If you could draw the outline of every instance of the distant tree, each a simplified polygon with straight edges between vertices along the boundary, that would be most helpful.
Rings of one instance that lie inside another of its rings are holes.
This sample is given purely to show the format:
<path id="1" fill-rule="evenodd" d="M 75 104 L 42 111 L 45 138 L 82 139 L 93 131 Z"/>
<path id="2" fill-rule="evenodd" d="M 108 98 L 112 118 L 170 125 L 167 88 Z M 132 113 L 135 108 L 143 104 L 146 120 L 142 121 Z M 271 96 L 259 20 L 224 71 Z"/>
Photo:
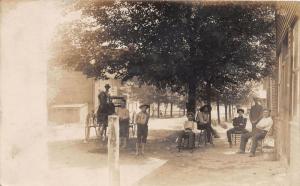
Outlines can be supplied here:
<path id="1" fill-rule="evenodd" d="M 206 7 L 200 4 L 165 2 L 83 1 L 79 1 L 74 6 L 83 12 L 83 18 L 78 22 L 74 22 L 61 29 L 60 36 L 57 40 L 56 56 L 55 61 L 63 64 L 68 68 L 82 71 L 90 77 L 103 79 L 107 78 L 107 74 L 114 74 L 114 77 L 126 81 L 136 76 L 139 81 L 156 87 L 161 90 L 168 88 L 173 91 L 187 96 L 187 111 L 195 112 L 197 90 L 201 86 L 206 92 L 206 99 L 210 103 L 213 90 L 233 84 L 242 84 L 248 81 L 256 81 L 269 74 L 274 60 L 275 34 L 274 10 L 266 4 L 248 5 L 231 4 L 219 6 L 210 5 Z"/>

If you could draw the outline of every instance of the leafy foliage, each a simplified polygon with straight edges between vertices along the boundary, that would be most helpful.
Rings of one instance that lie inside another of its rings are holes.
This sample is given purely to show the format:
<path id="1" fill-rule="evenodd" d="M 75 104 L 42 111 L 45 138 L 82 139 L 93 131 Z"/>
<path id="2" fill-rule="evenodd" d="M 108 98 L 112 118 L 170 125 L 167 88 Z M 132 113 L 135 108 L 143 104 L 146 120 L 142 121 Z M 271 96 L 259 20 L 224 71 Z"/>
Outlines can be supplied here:
<path id="1" fill-rule="evenodd" d="M 271 72 L 275 55 L 274 51 L 275 45 L 275 32 L 274 10 L 266 4 L 248 5 L 230 4 L 219 6 L 187 3 L 161 2 L 87 1 L 83 0 L 76 3 L 74 7 L 83 12 L 83 17 L 77 22 L 73 22 L 62 29 L 56 44 L 61 47 L 56 51 L 57 56 L 54 60 L 59 63 L 63 64 L 67 67 L 82 71 L 90 77 L 105 79 L 110 74 L 124 81 L 137 77 L 140 82 L 155 86 L 160 89 L 170 88 L 172 91 L 189 95 L 189 102 L 195 102 L 196 89 L 209 87 L 217 92 L 221 92 L 227 89 L 234 90 L 238 89 L 247 82 L 260 80 Z"/>

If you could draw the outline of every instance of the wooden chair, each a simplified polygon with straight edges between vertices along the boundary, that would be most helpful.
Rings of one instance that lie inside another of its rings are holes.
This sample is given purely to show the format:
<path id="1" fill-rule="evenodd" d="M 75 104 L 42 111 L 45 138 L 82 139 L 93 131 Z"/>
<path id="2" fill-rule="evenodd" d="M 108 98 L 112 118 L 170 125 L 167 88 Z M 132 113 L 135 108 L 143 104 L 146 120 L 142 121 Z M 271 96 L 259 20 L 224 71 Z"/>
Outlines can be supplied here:
<path id="1" fill-rule="evenodd" d="M 265 138 L 266 138 L 271 135 L 269 134 L 272 132 L 270 132 L 272 128 L 267 132 L 267 133 L 263 139 L 259 140 L 258 141 L 257 151 L 259 149 L 260 152 L 263 153 L 263 146 Z M 252 137 L 251 140 L 249 144 L 248 151 L 250 151 L 252 144 Z"/>
<path id="2" fill-rule="evenodd" d="M 236 145 L 238 141 L 239 143 L 241 140 L 242 131 L 235 131 L 235 132 L 231 134 L 231 139 L 235 140 L 234 141 L 234 145 Z"/>

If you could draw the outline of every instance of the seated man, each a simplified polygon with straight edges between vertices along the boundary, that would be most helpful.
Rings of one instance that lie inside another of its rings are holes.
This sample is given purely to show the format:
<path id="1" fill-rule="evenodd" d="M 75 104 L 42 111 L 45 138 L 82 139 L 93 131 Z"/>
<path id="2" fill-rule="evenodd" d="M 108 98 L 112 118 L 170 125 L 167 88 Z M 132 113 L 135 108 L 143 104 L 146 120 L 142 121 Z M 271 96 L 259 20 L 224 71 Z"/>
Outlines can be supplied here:
<path id="1" fill-rule="evenodd" d="M 239 117 L 235 117 L 233 120 L 233 128 L 232 128 L 228 130 L 227 131 L 227 136 L 230 147 L 231 149 L 232 145 L 232 142 L 231 135 L 237 132 L 239 132 L 243 134 L 243 133 L 247 133 L 248 131 L 245 129 L 247 121 L 247 120 L 248 119 L 243 117 L 244 111 L 243 109 L 239 109 L 237 110 L 238 116 Z"/>
<path id="2" fill-rule="evenodd" d="M 238 153 L 242 154 L 245 153 L 245 149 L 247 142 L 250 137 L 252 137 L 252 144 L 250 152 L 250 157 L 254 157 L 255 155 L 256 150 L 258 142 L 258 140 L 260 140 L 264 139 L 266 135 L 271 128 L 273 124 L 273 121 L 271 117 L 270 116 L 270 111 L 266 109 L 264 109 L 263 114 L 263 118 L 258 122 L 254 131 L 242 134 L 241 138 L 240 149 Z"/>
<path id="3" fill-rule="evenodd" d="M 184 124 L 184 130 L 180 131 L 179 135 L 178 136 L 178 147 L 180 147 L 182 143 L 182 141 L 187 135 L 189 142 L 188 140 L 189 147 L 191 150 L 194 146 L 195 137 L 195 133 L 192 131 L 196 129 L 196 123 L 192 120 L 194 120 L 194 116 L 193 113 L 189 113 L 187 117 L 188 117 L 188 121 L 185 121 Z"/>

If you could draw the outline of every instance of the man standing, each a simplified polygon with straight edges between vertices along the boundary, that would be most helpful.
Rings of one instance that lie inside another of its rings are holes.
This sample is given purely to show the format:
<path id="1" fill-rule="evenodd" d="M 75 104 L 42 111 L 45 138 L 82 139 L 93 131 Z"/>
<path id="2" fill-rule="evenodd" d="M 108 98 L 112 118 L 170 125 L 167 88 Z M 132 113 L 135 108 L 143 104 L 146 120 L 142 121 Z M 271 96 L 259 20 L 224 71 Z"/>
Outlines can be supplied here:
<path id="1" fill-rule="evenodd" d="M 261 104 L 259 104 L 259 99 L 256 97 L 254 97 L 253 100 L 255 104 L 251 107 L 249 117 L 250 121 L 252 125 L 252 130 L 254 130 L 257 123 L 259 122 L 263 115 L 263 108 Z"/>
<path id="2" fill-rule="evenodd" d="M 137 133 L 136 153 L 136 155 L 140 155 L 140 154 L 144 155 L 144 150 L 147 139 L 148 133 L 148 125 L 149 115 L 147 112 L 148 107 L 149 109 L 149 105 L 147 104 L 142 104 L 139 108 L 142 110 L 136 115 Z"/>
<path id="3" fill-rule="evenodd" d="M 242 134 L 245 133 L 249 132 L 245 129 L 247 121 L 247 120 L 248 119 L 243 117 L 244 111 L 243 109 L 239 109 L 237 110 L 238 116 L 239 117 L 235 117 L 233 120 L 233 128 L 232 128 L 228 130 L 227 131 L 227 136 L 230 147 L 231 149 L 232 145 L 232 142 L 231 135 L 237 132 L 242 133 Z"/>
<path id="4" fill-rule="evenodd" d="M 101 137 L 103 137 L 103 133 L 105 138 L 105 134 L 108 123 L 108 119 L 109 105 L 109 92 L 110 86 L 111 85 L 107 84 L 105 86 L 105 91 L 101 91 L 98 96 L 99 106 L 98 105 L 97 116 L 97 124 L 101 127 L 100 131 Z"/>
<path id="5" fill-rule="evenodd" d="M 252 137 L 252 144 L 250 152 L 250 157 L 254 157 L 255 155 L 256 150 L 259 139 L 260 140 L 264 139 L 266 135 L 271 128 L 273 124 L 273 121 L 271 117 L 270 116 L 270 111 L 266 109 L 264 109 L 263 114 L 263 118 L 256 124 L 256 128 L 251 132 L 250 132 L 243 134 L 242 134 L 241 138 L 240 149 L 238 153 L 242 154 L 245 153 L 245 148 L 249 138 Z"/>
<path id="6" fill-rule="evenodd" d="M 120 146 L 123 142 L 123 144 L 122 148 L 126 148 L 127 144 L 127 140 L 129 135 L 129 111 L 126 107 L 126 103 L 124 99 L 121 104 L 121 107 L 117 109 L 117 114 L 119 117 L 119 123 L 120 129 L 119 127 L 120 137 Z"/>

